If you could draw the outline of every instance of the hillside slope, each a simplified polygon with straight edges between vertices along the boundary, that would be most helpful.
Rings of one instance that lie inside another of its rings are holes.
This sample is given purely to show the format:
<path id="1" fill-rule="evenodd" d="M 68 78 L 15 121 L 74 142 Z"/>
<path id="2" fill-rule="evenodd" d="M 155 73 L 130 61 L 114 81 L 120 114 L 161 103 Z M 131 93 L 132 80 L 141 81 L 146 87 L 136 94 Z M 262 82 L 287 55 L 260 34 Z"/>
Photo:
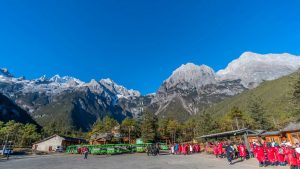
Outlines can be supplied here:
<path id="1" fill-rule="evenodd" d="M 297 78 L 300 74 L 300 71 L 297 72 L 272 81 L 266 81 L 257 87 L 251 90 L 247 90 L 240 94 L 213 105 L 209 108 L 205 110 L 219 117 L 229 112 L 232 107 L 237 106 L 243 111 L 247 113 L 248 105 L 252 96 L 260 97 L 263 101 L 261 105 L 265 107 L 267 115 L 271 117 L 273 121 L 277 125 L 284 125 L 287 121 L 292 120 L 292 117 L 288 117 L 293 110 L 290 103 L 294 84 Z"/>
<path id="2" fill-rule="evenodd" d="M 6 122 L 11 120 L 15 120 L 16 122 L 27 123 L 37 124 L 31 117 L 27 112 L 19 107 L 8 98 L 2 94 L 0 92 L 0 121 Z"/>

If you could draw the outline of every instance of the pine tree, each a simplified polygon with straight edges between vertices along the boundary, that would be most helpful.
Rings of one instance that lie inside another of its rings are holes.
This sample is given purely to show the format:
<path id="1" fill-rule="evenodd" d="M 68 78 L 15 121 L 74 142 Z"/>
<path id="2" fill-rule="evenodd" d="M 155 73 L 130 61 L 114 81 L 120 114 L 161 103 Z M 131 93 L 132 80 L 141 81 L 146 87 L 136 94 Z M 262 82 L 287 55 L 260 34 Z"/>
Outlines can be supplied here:
<path id="1" fill-rule="evenodd" d="M 197 123 L 195 118 L 193 117 L 191 118 L 190 118 L 186 121 L 184 122 L 183 126 L 184 136 L 184 140 L 189 141 L 193 140 L 195 138 L 196 132 L 196 125 Z"/>
<path id="2" fill-rule="evenodd" d="M 248 128 L 252 128 L 253 119 L 245 114 L 245 113 L 238 108 L 239 107 L 234 106 L 228 114 L 228 116 L 227 114 L 230 124 L 231 122 L 232 129 L 237 129 Z"/>
<path id="3" fill-rule="evenodd" d="M 130 143 L 130 139 L 133 137 L 136 137 L 137 122 L 132 118 L 127 117 L 122 121 L 121 126 L 121 130 L 122 134 L 126 135 L 127 137 L 128 135 L 128 140 Z"/>
<path id="4" fill-rule="evenodd" d="M 159 118 L 158 125 L 158 131 L 159 137 L 168 137 L 169 135 L 169 134 L 167 130 L 169 119 L 165 118 L 161 118 L 160 120 Z"/>
<path id="5" fill-rule="evenodd" d="M 274 127 L 271 125 L 269 117 L 266 114 L 265 108 L 262 105 L 263 101 L 260 97 L 252 96 L 252 98 L 250 98 L 250 100 L 248 104 L 248 111 L 250 116 L 253 120 L 254 121 L 253 125 L 255 129 L 269 130 L 270 129 Z"/>
<path id="6" fill-rule="evenodd" d="M 170 137 L 173 143 L 176 142 L 176 139 L 180 129 L 180 123 L 176 120 L 169 120 L 167 126 L 167 131 L 170 135 Z"/>
<path id="7" fill-rule="evenodd" d="M 157 124 L 158 120 L 155 114 L 150 112 L 144 112 L 143 115 L 142 119 L 141 132 L 142 140 L 145 142 L 152 142 L 156 140 L 157 136 L 157 128 L 158 128 Z"/>
<path id="8" fill-rule="evenodd" d="M 195 134 L 199 136 L 212 133 L 218 129 L 216 121 L 212 116 L 211 114 L 205 111 L 201 113 L 200 113 L 198 118 L 197 121 L 195 128 Z"/>

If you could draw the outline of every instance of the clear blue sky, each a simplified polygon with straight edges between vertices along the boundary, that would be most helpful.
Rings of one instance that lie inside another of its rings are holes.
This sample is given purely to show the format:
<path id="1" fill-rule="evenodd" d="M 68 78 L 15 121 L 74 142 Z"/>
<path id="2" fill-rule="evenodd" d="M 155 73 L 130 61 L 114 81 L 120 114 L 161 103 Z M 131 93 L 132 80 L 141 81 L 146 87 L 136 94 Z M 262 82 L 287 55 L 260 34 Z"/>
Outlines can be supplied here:
<path id="1" fill-rule="evenodd" d="M 23 75 L 29 79 L 36 78 L 44 74 L 51 76 L 55 74 L 74 76 L 86 82 L 92 79 L 110 78 L 126 87 L 139 90 L 144 94 L 156 91 L 162 82 L 178 67 L 182 64 L 189 62 L 208 65 L 215 70 L 223 68 L 232 60 L 236 58 L 244 51 L 251 51 L 259 53 L 275 53 L 288 52 L 300 56 L 300 1 L 254 0 L 178 0 L 160 1 L 152 0 L 136 0 L 132 1 L 122 0 L 94 0 L 8 0 L 0 0 L 0 67 L 8 67 L 13 74 L 19 76 Z"/>

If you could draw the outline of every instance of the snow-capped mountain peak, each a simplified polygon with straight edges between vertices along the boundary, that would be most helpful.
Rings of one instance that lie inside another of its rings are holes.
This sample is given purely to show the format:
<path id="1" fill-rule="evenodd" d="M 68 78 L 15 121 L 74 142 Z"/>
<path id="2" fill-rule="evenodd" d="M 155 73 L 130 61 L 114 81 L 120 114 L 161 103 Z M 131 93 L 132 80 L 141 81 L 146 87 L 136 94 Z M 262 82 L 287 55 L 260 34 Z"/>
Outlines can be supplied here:
<path id="1" fill-rule="evenodd" d="M 55 75 L 49 79 L 49 82 L 54 83 L 60 84 L 61 85 L 65 85 L 63 84 L 72 86 L 83 85 L 84 83 L 84 82 L 76 78 L 68 76 L 64 76 L 62 77 L 59 75 Z"/>
<path id="2" fill-rule="evenodd" d="M 45 76 L 47 75 L 44 75 L 40 77 L 34 80 L 34 81 L 39 82 L 43 82 L 48 80 L 49 79 Z"/>
<path id="3" fill-rule="evenodd" d="M 55 75 L 49 79 L 49 81 L 59 83 L 63 83 L 63 79 L 60 77 L 61 76 L 57 74 Z"/>
<path id="4" fill-rule="evenodd" d="M 300 65 L 300 57 L 286 53 L 280 54 L 259 54 L 251 52 L 244 52 L 239 58 L 232 61 L 228 65 L 224 70 L 220 70 L 216 73 L 218 77 L 222 80 L 230 79 L 231 80 L 237 79 L 241 79 L 244 86 L 248 88 L 256 87 L 260 83 L 265 80 L 273 80 L 285 75 L 287 75 L 299 69 Z"/>
<path id="5" fill-rule="evenodd" d="M 117 97 L 126 97 L 124 98 L 131 97 L 137 97 L 141 96 L 140 92 L 132 89 L 128 89 L 123 86 L 117 84 L 113 81 L 111 79 L 107 78 L 108 79 L 102 79 L 101 78 L 100 83 L 113 93 L 117 95 L 119 96 Z"/>
<path id="6" fill-rule="evenodd" d="M 168 88 L 170 88 L 177 85 L 177 84 L 186 83 L 187 83 L 193 87 L 197 87 L 196 88 L 209 84 L 211 84 L 215 83 L 216 79 L 215 78 L 215 74 L 213 69 L 205 65 L 199 65 L 199 66 L 192 63 L 188 63 L 182 65 L 174 71 L 170 77 L 165 81 L 167 89 Z"/>

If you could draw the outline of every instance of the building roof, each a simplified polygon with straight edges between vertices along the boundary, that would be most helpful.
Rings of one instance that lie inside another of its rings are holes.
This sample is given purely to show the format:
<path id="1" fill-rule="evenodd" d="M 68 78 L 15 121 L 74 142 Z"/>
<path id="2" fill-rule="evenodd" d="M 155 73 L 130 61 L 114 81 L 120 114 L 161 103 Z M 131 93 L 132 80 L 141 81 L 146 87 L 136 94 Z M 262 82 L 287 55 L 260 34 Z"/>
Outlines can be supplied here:
<path id="1" fill-rule="evenodd" d="M 63 138 L 64 140 L 69 141 L 79 141 L 85 143 L 86 143 L 86 140 L 81 138 L 74 138 L 66 136 L 63 136 L 55 134 L 51 136 L 43 139 L 34 143 L 35 144 L 37 144 L 48 140 L 58 136 Z"/>
<path id="2" fill-rule="evenodd" d="M 224 137 L 230 136 L 241 135 L 245 133 L 248 134 L 256 134 L 258 133 L 252 130 L 250 130 L 246 128 L 242 129 L 229 131 L 218 133 L 217 133 L 206 135 L 201 136 L 200 138 L 209 138 Z"/>
<path id="3" fill-rule="evenodd" d="M 276 135 L 280 135 L 281 133 L 281 131 L 267 131 L 265 132 L 264 132 L 261 134 L 258 135 L 265 136 Z"/>
<path id="4" fill-rule="evenodd" d="M 113 135 L 111 134 L 113 133 L 95 133 L 97 134 L 93 134 L 90 139 L 93 140 L 105 139 L 106 140 L 111 140 Z"/>
<path id="5" fill-rule="evenodd" d="M 289 131 L 293 131 L 300 130 L 300 122 L 298 123 L 290 123 L 281 131 L 286 131 L 284 132 Z"/>

